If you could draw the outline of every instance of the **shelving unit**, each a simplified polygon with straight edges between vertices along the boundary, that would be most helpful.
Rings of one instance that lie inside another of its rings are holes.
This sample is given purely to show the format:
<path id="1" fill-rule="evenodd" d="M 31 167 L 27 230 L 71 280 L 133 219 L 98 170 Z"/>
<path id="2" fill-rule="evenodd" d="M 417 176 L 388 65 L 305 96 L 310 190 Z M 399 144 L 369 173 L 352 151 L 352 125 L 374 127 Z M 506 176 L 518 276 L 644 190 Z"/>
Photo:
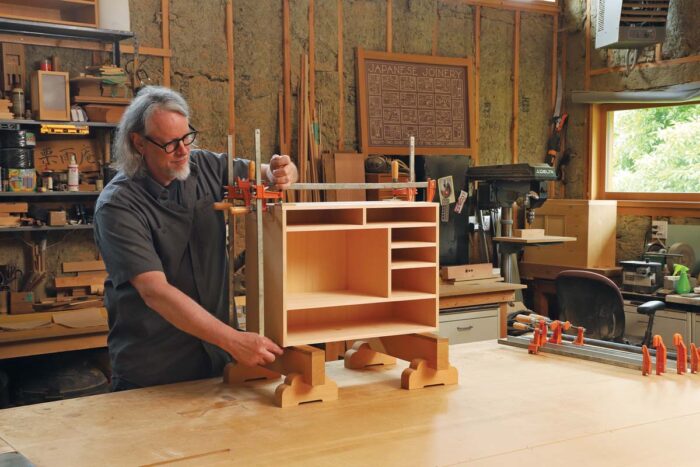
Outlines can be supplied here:
<path id="1" fill-rule="evenodd" d="M 98 5 L 96 0 L 0 0 L 0 13 L 3 17 L 45 22 L 66 25 L 90 27 L 96 28 L 98 24 Z"/>
<path id="2" fill-rule="evenodd" d="M 26 18 L 26 15 L 8 14 L 0 11 L 0 29 L 3 33 L 38 36 L 51 38 L 66 39 L 88 40 L 109 43 L 113 44 L 113 64 L 120 67 L 120 41 L 134 37 L 133 32 L 101 29 L 97 28 L 96 22 L 92 27 L 86 27 L 88 23 L 66 22 L 56 21 L 52 22 L 32 16 L 32 21 L 13 18 Z M 81 0 L 64 0 L 60 3 L 80 3 Z M 37 0 L 13 0 L 22 3 L 26 3 Z M 0 0 L 0 5 L 9 3 L 4 0 Z M 86 2 L 90 0 L 82 0 Z"/>
<path id="3" fill-rule="evenodd" d="M 68 122 L 48 121 L 44 121 L 21 119 L 0 119 L 0 129 L 16 130 L 20 128 L 20 125 L 30 125 L 34 126 L 51 125 L 63 125 L 70 124 L 79 127 L 117 128 L 117 124 L 113 123 L 97 122 Z"/>
<path id="4" fill-rule="evenodd" d="M 438 251 L 437 247 L 438 209 L 435 203 L 383 202 L 338 202 L 334 203 L 305 203 L 274 205 L 264 216 L 264 233 L 265 335 L 284 347 L 316 343 L 402 335 L 435 331 L 438 324 Z M 258 330 L 257 286 L 258 282 L 256 250 L 253 243 L 248 245 L 247 265 L 248 303 L 248 330 Z M 248 242 L 254 238 L 255 213 L 246 221 Z"/>

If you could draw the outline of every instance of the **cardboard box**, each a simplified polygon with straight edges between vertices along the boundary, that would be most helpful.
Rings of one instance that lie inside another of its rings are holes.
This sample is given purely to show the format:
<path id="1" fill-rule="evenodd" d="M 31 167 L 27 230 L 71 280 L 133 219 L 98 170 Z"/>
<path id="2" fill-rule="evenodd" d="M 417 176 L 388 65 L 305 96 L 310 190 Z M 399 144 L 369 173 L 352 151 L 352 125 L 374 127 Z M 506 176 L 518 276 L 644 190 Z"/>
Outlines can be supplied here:
<path id="1" fill-rule="evenodd" d="M 63 226 L 67 224 L 66 211 L 49 211 L 49 219 L 48 226 Z"/>
<path id="2" fill-rule="evenodd" d="M 10 314 L 21 314 L 30 313 L 34 311 L 33 305 L 34 303 L 34 292 L 10 292 Z"/>

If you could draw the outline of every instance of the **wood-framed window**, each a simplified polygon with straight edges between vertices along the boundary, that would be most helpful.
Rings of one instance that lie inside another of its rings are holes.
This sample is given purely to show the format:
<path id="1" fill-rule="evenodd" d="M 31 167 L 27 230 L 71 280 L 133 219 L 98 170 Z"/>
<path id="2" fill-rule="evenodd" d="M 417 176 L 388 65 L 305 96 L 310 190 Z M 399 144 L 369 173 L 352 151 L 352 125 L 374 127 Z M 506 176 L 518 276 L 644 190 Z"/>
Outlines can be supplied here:
<path id="1" fill-rule="evenodd" d="M 656 104 L 627 103 L 623 104 L 596 104 L 591 106 L 592 139 L 589 183 L 590 199 L 618 200 L 619 212 L 624 214 L 671 215 L 700 217 L 700 102 L 690 103 Z"/>

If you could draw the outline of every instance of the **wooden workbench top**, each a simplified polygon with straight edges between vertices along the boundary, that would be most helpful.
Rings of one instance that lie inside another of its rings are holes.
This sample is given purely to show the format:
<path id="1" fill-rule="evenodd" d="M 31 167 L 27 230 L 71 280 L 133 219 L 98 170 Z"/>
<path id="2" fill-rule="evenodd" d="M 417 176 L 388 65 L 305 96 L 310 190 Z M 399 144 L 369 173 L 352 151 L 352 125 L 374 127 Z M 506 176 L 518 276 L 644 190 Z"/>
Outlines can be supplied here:
<path id="1" fill-rule="evenodd" d="M 516 284 L 505 282 L 496 282 L 475 284 L 470 281 L 461 281 L 457 282 L 451 283 L 440 282 L 439 297 L 445 297 L 478 294 L 497 292 L 505 292 L 519 290 L 527 288 L 527 286 L 522 284 Z"/>
<path id="2" fill-rule="evenodd" d="M 451 361 L 459 370 L 459 385 L 410 391 L 399 389 L 398 376 L 404 364 L 390 370 L 376 369 L 359 372 L 342 369 L 342 362 L 327 364 L 328 373 L 340 386 L 339 400 L 284 409 L 273 406 L 270 399 L 276 383 L 253 383 L 231 388 L 213 379 L 43 404 L 0 411 L 0 438 L 38 465 L 149 465 L 186 460 L 182 465 L 451 465 L 599 465 L 696 465 L 698 456 L 691 445 L 700 423 L 700 376 L 674 375 L 642 377 L 637 371 L 546 354 L 528 355 L 525 350 L 501 346 L 492 341 L 451 347 Z"/>

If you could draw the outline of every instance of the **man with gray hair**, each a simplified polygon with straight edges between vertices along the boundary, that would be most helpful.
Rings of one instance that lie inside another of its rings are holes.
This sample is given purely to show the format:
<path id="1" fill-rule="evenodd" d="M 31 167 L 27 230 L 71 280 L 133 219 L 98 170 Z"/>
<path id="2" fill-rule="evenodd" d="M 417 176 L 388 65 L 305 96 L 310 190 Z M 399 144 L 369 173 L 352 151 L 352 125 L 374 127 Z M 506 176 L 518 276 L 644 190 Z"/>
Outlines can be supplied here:
<path id="1" fill-rule="evenodd" d="M 118 127 L 113 150 L 119 172 L 100 194 L 95 207 L 95 239 L 106 265 L 105 302 L 109 317 L 108 344 L 112 369 L 112 390 L 121 390 L 209 377 L 219 374 L 231 356 L 241 363 L 250 366 L 272 362 L 283 350 L 264 336 L 239 331 L 228 325 L 227 272 L 224 216 L 213 208 L 213 203 L 222 199 L 223 186 L 227 184 L 227 155 L 192 148 L 198 132 L 190 125 L 188 104 L 178 93 L 167 88 L 153 86 L 142 89 L 125 112 Z M 262 175 L 277 188 L 283 189 L 297 180 L 297 169 L 287 155 L 275 155 L 261 167 Z M 234 176 L 247 177 L 248 161 L 234 158 Z"/>

